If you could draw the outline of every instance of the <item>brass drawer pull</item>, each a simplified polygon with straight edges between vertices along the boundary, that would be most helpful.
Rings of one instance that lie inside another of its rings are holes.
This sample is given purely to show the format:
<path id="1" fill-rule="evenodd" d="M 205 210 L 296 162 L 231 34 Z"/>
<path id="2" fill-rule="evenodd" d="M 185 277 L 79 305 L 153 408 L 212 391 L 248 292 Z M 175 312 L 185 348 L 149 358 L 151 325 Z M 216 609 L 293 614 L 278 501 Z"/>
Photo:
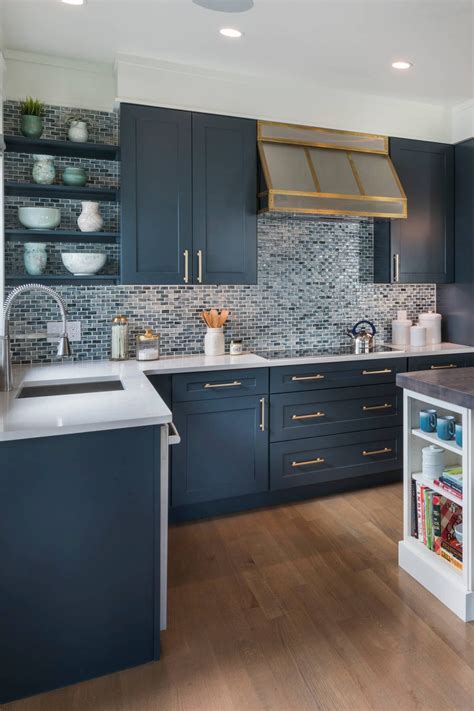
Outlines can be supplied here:
<path id="1" fill-rule="evenodd" d="M 235 380 L 235 381 L 228 383 L 206 383 L 204 386 L 205 389 L 226 388 L 233 387 L 239 387 L 243 384 L 239 381 Z"/>
<path id="2" fill-rule="evenodd" d="M 432 365 L 431 364 L 430 369 L 434 370 L 439 369 L 451 369 L 459 367 L 455 364 L 449 364 L 447 365 Z"/>
<path id="3" fill-rule="evenodd" d="M 295 421 L 300 420 L 304 420 L 322 417 L 326 416 L 324 412 L 317 412 L 315 413 L 306 414 L 302 415 L 298 415 L 294 414 L 291 419 Z"/>
<path id="4" fill-rule="evenodd" d="M 368 371 L 366 370 L 362 371 L 362 375 L 373 375 L 384 374 L 388 374 L 392 373 L 392 369 L 384 369 L 382 370 L 378 370 Z"/>
<path id="5" fill-rule="evenodd" d="M 261 398 L 260 400 L 261 412 L 260 429 L 263 433 L 265 430 L 265 398 Z"/>
<path id="6" fill-rule="evenodd" d="M 292 467 L 295 468 L 316 464 L 321 464 L 325 462 L 325 458 L 318 457 L 318 458 L 311 460 L 303 461 L 297 462 L 299 461 L 293 461 L 292 463 Z"/>
<path id="7" fill-rule="evenodd" d="M 291 380 L 294 382 L 303 381 L 310 381 L 321 380 L 325 378 L 325 376 L 320 374 L 316 374 L 318 375 L 304 376 L 292 376 Z"/>
<path id="8" fill-rule="evenodd" d="M 393 405 L 388 403 L 386 403 L 382 405 L 368 406 L 364 405 L 362 409 L 367 412 L 368 411 L 381 410 L 390 409 L 394 406 Z"/>
<path id="9" fill-rule="evenodd" d="M 370 456 L 390 453 L 394 450 L 392 448 L 384 447 L 386 448 L 380 450 L 366 451 L 365 450 L 361 453 L 366 457 Z"/>

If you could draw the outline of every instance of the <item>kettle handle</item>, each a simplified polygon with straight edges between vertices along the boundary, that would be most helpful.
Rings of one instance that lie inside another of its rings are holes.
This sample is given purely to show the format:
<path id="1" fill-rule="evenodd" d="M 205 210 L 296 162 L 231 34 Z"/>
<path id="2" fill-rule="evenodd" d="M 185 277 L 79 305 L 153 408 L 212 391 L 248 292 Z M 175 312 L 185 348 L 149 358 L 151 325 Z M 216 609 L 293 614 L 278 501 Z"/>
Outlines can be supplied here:
<path id="1" fill-rule="evenodd" d="M 371 327 L 372 331 L 372 335 L 375 336 L 377 331 L 375 325 L 371 322 L 367 320 L 362 320 L 357 323 L 353 326 L 352 332 L 355 336 L 356 334 L 356 330 L 360 325 L 365 324 L 369 325 Z"/>

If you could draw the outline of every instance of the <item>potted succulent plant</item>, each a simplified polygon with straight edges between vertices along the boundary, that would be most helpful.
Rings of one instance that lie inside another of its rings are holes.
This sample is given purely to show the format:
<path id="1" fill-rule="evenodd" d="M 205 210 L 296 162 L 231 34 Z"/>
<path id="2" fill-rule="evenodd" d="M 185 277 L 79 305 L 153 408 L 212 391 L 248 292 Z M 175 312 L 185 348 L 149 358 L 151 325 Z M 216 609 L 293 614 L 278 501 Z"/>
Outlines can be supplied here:
<path id="1" fill-rule="evenodd" d="M 43 125 L 44 103 L 40 100 L 27 97 L 20 105 L 20 110 L 22 115 L 21 126 L 21 132 L 25 137 L 32 138 L 40 138 L 43 132 Z"/>

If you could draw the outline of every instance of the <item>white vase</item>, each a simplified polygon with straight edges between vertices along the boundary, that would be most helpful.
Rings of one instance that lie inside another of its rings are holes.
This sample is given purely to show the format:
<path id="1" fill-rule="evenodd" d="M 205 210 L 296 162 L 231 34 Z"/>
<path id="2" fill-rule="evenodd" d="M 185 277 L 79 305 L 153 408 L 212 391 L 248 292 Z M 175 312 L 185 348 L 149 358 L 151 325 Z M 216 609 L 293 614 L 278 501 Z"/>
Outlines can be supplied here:
<path id="1" fill-rule="evenodd" d="M 40 184 L 49 185 L 53 184 L 55 178 L 56 172 L 54 164 L 54 156 L 34 154 L 33 159 L 34 163 L 32 171 L 32 176 L 35 183 Z"/>
<path id="2" fill-rule="evenodd" d="M 68 132 L 68 139 L 72 142 L 84 143 L 88 141 L 88 129 L 86 121 L 76 120 L 71 120 Z"/>
<path id="3" fill-rule="evenodd" d="M 204 349 L 205 355 L 213 356 L 224 355 L 225 351 L 225 341 L 223 331 L 223 327 L 219 328 L 208 328 L 204 340 Z"/>
<path id="4" fill-rule="evenodd" d="M 32 276 L 38 276 L 44 273 L 47 262 L 46 243 L 28 243 L 30 242 L 24 244 L 24 263 L 26 272 Z"/>
<path id="5" fill-rule="evenodd" d="M 82 205 L 82 211 L 77 221 L 80 231 L 85 232 L 97 232 L 101 230 L 104 222 L 99 210 L 99 203 L 97 202 L 85 201 L 81 203 Z"/>

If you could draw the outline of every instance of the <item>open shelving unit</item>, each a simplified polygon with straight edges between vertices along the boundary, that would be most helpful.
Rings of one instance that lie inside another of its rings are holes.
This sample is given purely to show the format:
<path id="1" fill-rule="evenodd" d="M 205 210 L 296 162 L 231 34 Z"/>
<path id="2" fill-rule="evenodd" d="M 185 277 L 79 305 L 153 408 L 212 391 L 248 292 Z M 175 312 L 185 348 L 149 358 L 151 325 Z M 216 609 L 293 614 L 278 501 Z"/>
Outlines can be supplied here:
<path id="1" fill-rule="evenodd" d="M 118 145 L 87 143 L 76 143 L 64 140 L 48 139 L 32 139 L 21 136 L 5 135 L 6 152 L 37 154 L 114 161 L 120 160 L 120 149 Z M 87 200 L 102 202 L 118 202 L 120 194 L 119 189 L 90 185 L 82 187 L 68 186 L 60 184 L 46 185 L 22 182 L 6 182 L 4 188 L 5 196 L 56 199 Z M 111 244 L 120 243 L 121 235 L 117 232 L 104 232 L 84 233 L 79 231 L 63 229 L 45 230 L 31 230 L 19 227 L 5 230 L 5 238 L 7 242 L 55 242 Z M 120 275 L 99 274 L 79 277 L 71 274 L 47 274 L 37 277 L 26 274 L 7 274 L 5 280 L 7 285 L 18 285 L 31 282 L 46 284 L 70 284 L 74 285 L 95 284 L 113 284 L 120 283 Z"/>
<path id="2" fill-rule="evenodd" d="M 399 565 L 459 617 L 466 622 L 474 619 L 472 512 L 473 508 L 473 488 L 471 470 L 473 438 L 472 433 L 472 410 L 404 389 L 404 538 L 399 544 Z M 413 534 L 412 525 L 414 515 L 412 490 L 413 484 L 418 481 L 456 505 L 462 508 L 463 534 L 462 559 L 463 569 L 458 569 L 429 548 Z M 437 445 L 445 449 L 445 466 L 459 465 L 463 470 L 463 494 L 462 498 L 444 490 L 422 474 L 422 450 L 428 443 Z M 419 428 L 419 412 L 427 408 L 435 408 L 440 416 L 449 414 L 454 415 L 463 428 L 463 447 L 458 446 L 454 441 L 445 441 L 430 433 L 422 432 Z"/>

